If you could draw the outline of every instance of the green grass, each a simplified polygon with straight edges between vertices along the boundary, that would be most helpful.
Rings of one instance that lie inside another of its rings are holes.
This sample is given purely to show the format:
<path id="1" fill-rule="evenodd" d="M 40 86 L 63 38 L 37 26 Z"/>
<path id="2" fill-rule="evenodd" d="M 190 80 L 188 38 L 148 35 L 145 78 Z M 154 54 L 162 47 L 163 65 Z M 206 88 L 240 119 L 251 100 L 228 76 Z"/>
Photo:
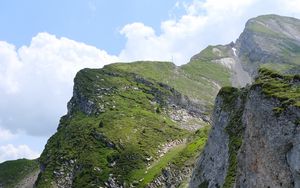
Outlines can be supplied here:
<path id="1" fill-rule="evenodd" d="M 153 163 L 148 170 L 144 169 L 141 169 L 134 172 L 130 176 L 135 180 L 139 181 L 139 187 L 144 187 L 159 175 L 160 175 L 162 170 L 170 164 L 171 164 L 175 165 L 179 170 L 185 166 L 192 165 L 195 161 L 198 156 L 203 149 L 207 140 L 210 129 L 210 125 L 205 125 L 204 127 L 199 130 L 193 135 L 189 138 L 190 141 L 186 144 L 182 144 L 175 147 L 168 152 L 161 158 Z"/>
<path id="2" fill-rule="evenodd" d="M 208 125 L 204 125 L 201 129 L 197 130 L 193 136 L 191 137 L 189 142 L 186 147 L 182 150 L 178 156 L 176 156 L 172 162 L 174 164 L 177 166 L 181 167 L 182 166 L 194 163 L 198 155 L 203 149 L 207 141 L 211 126 L 207 124 Z"/>
<path id="3" fill-rule="evenodd" d="M 300 107 L 300 87 L 297 83 L 300 79 L 300 75 L 284 75 L 277 73 L 279 72 L 269 70 L 262 67 L 259 71 L 259 76 L 256 80 L 253 86 L 254 87 L 260 86 L 261 87 L 264 94 L 268 97 L 275 98 L 279 100 L 281 105 L 275 108 L 273 112 L 278 113 L 283 112 L 285 108 L 291 105 L 296 107 Z"/>
<path id="4" fill-rule="evenodd" d="M 160 160 L 157 154 L 157 151 L 160 145 L 171 141 L 190 137 L 193 133 L 180 129 L 177 123 L 171 120 L 165 112 L 168 107 L 167 102 L 170 97 L 178 94 L 174 89 L 159 83 L 154 80 L 146 80 L 137 75 L 116 68 L 112 66 L 107 67 L 99 70 L 93 69 L 85 69 L 79 72 L 75 79 L 75 86 L 77 98 L 71 100 L 72 108 L 68 116 L 62 117 L 57 133 L 50 138 L 43 153 L 40 158 L 41 163 L 45 165 L 45 170 L 38 179 L 37 187 L 49 187 L 52 181 L 56 178 L 53 172 L 58 171 L 63 164 L 69 164 L 70 160 L 76 161 L 74 166 L 78 166 L 76 169 L 73 185 L 76 187 L 96 186 L 103 186 L 111 173 L 120 181 L 129 184 L 140 177 L 138 172 L 145 172 L 147 163 L 146 158 L 152 156 L 157 162 L 145 177 L 145 181 L 148 183 L 160 173 L 163 168 L 180 154 L 184 157 L 182 164 L 191 156 L 196 156 L 199 152 L 197 148 L 203 145 L 207 135 L 199 141 L 194 137 L 188 144 L 189 150 L 184 147 L 179 147 L 171 151 Z M 93 102 L 91 113 L 84 113 L 85 108 L 81 107 L 77 97 L 84 101 L 88 99 Z M 188 151 L 188 155 L 180 153 L 181 149 Z M 70 172 L 76 168 L 67 165 Z M 101 169 L 100 171 L 94 171 L 95 167 Z M 194 139 L 197 143 L 190 144 Z M 114 166 L 109 165 L 115 162 Z"/>
<path id="5" fill-rule="evenodd" d="M 276 63 L 267 63 L 263 64 L 259 67 L 264 68 L 270 70 L 277 71 L 282 73 L 287 72 L 295 67 L 293 66 L 295 65 L 280 63 L 282 64 Z"/>
<path id="6" fill-rule="evenodd" d="M 197 79 L 203 78 L 203 77 L 216 82 L 217 83 L 221 86 L 231 86 L 230 76 L 230 71 L 222 65 L 208 61 L 196 60 L 198 61 L 193 61 L 186 65 L 182 66 L 182 69 L 188 74 L 190 78 Z"/>
<path id="7" fill-rule="evenodd" d="M 38 170 L 39 170 L 39 165 L 37 161 L 38 160 L 32 160 L 22 159 L 18 159 L 20 160 L 8 161 L 4 162 L 0 164 L 0 185 L 2 184 L 4 188 L 8 188 L 13 187 L 19 182 L 30 174 Z"/>
<path id="8" fill-rule="evenodd" d="M 206 61 L 210 61 L 223 58 L 229 57 L 231 53 L 231 48 L 229 48 L 229 52 L 227 46 L 220 45 L 214 46 L 209 45 L 209 46 L 204 49 L 198 54 L 193 57 L 191 61 L 197 60 Z M 213 50 L 216 49 L 215 51 Z"/>
<path id="9" fill-rule="evenodd" d="M 247 26 L 248 29 L 257 33 L 260 33 L 273 36 L 276 37 L 282 37 L 282 35 L 278 34 L 280 33 L 275 32 L 271 29 L 261 23 L 254 22 L 250 22 Z"/>
<path id="10" fill-rule="evenodd" d="M 180 67 L 176 67 L 173 63 L 167 62 L 150 62 L 146 61 L 130 63 L 119 63 L 106 66 L 106 68 L 111 68 L 128 72 L 136 73 L 137 74 L 148 79 L 157 81 L 168 85 L 174 88 L 183 94 L 191 98 L 196 99 L 202 102 L 206 108 L 209 113 L 212 109 L 214 99 L 219 89 L 211 82 L 216 82 L 222 86 L 231 85 L 230 80 L 230 73 L 228 69 L 219 64 L 208 61 L 208 55 L 211 61 L 216 54 L 211 54 L 213 46 L 211 48 L 200 53 L 200 57 L 205 60 L 197 61 L 193 61 L 187 64 Z"/>
<path id="11" fill-rule="evenodd" d="M 215 60 L 228 57 L 228 54 L 226 49 L 221 49 L 224 48 L 220 46 L 217 48 L 214 46 L 209 46 L 203 50 L 197 55 L 197 59 L 193 59 L 187 64 L 181 66 L 181 67 L 189 78 L 196 80 L 203 78 L 213 81 L 217 83 L 221 86 L 231 86 L 230 75 L 231 77 L 229 69 L 218 63 L 212 62 Z M 215 48 L 220 50 L 220 52 L 214 52 L 213 49 Z"/>
<path id="12" fill-rule="evenodd" d="M 173 64 L 168 62 L 137 62 L 129 64 L 119 63 L 106 66 L 102 69 L 84 69 L 78 72 L 74 80 L 74 95 L 69 104 L 69 114 L 61 118 L 58 132 L 50 138 L 40 158 L 40 162 L 45 165 L 45 170 L 39 177 L 37 187 L 49 187 L 56 178 L 54 171 L 58 171 L 62 165 L 68 164 L 65 171 L 74 171 L 75 176 L 73 184 L 75 187 L 104 186 L 104 182 L 109 178 L 109 174 L 114 174 L 118 181 L 128 185 L 143 178 L 140 186 L 147 184 L 160 174 L 162 169 L 169 164 L 174 164 L 179 170 L 187 165 L 191 165 L 202 150 L 208 137 L 209 125 L 194 133 L 181 129 L 177 122 L 172 121 L 166 112 L 169 107 L 168 101 L 173 97 L 180 97 L 184 95 L 202 102 L 206 109 L 205 113 L 209 113 L 212 109 L 214 98 L 219 89 L 212 83 L 215 82 L 224 85 L 230 84 L 230 72 L 221 65 L 206 61 L 191 62 L 189 66 L 177 67 Z M 185 145 L 174 148 L 160 159 L 157 152 L 161 144 L 184 138 L 189 140 Z M 145 175 L 148 161 L 146 159 L 151 156 L 155 162 Z M 208 59 L 209 52 L 200 55 Z M 71 160 L 75 161 L 73 166 L 69 164 Z M 94 171 L 95 167 L 102 170 Z M 83 104 L 89 104 L 89 109 Z"/>
<path id="13" fill-rule="evenodd" d="M 154 179 L 161 174 L 162 170 L 166 167 L 167 167 L 170 161 L 174 158 L 179 155 L 179 154 L 185 147 L 185 145 L 184 144 L 176 146 L 172 149 L 161 158 L 157 161 L 154 162 L 154 164 L 152 164 L 148 170 L 144 168 L 140 170 L 138 170 L 134 172 L 130 175 L 131 178 L 140 182 L 138 187 L 144 187 Z"/>

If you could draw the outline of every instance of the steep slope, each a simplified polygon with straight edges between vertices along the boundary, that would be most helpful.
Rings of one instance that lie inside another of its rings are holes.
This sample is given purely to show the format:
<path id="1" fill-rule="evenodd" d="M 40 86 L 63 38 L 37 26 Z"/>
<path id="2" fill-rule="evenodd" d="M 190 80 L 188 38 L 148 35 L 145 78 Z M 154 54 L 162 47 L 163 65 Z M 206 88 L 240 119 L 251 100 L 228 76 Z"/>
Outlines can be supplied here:
<path id="1" fill-rule="evenodd" d="M 300 187 L 299 166 L 299 146 L 300 130 L 299 126 L 300 116 L 300 75 L 283 75 L 264 69 L 260 69 L 259 74 L 254 84 L 246 88 L 240 89 L 232 88 L 228 87 L 222 88 L 217 97 L 212 122 L 213 120 L 212 131 L 209 137 L 208 142 L 202 155 L 199 160 L 190 183 L 190 187 L 250 187 Z"/>
<path id="2" fill-rule="evenodd" d="M 235 45 L 239 59 L 243 64 L 244 68 L 254 76 L 258 67 L 262 66 L 270 69 L 274 69 L 283 73 L 299 73 L 300 71 L 299 64 L 300 66 L 300 20 L 293 18 L 274 15 L 267 15 L 263 16 L 260 16 L 249 20 L 246 24 L 245 29 L 237 41 Z"/>
<path id="3" fill-rule="evenodd" d="M 157 187 L 163 184 L 179 185 L 189 177 L 194 160 L 204 145 L 207 138 L 208 130 L 207 122 L 203 121 L 203 115 L 198 105 L 171 87 L 153 80 L 143 78 L 139 75 L 120 70 L 114 64 L 101 69 L 85 69 L 79 72 L 74 81 L 74 94 L 68 105 L 68 114 L 61 118 L 57 133 L 50 138 L 40 158 L 42 172 L 37 182 L 37 187 L 97 187 L 101 186 L 114 187 L 128 186 L 143 187 Z M 162 177 L 162 169 L 168 169 Z"/>
<path id="4" fill-rule="evenodd" d="M 249 74 L 243 69 L 240 61 L 236 53 L 236 48 L 234 47 L 234 43 L 230 43 L 232 44 L 225 45 L 209 46 L 198 54 L 192 57 L 190 62 L 182 67 L 191 77 L 199 77 L 203 76 L 206 78 L 214 80 L 220 80 L 216 83 L 220 86 L 228 86 L 232 85 L 236 87 L 246 86 L 245 85 L 251 82 L 251 78 Z"/>
<path id="5" fill-rule="evenodd" d="M 19 159 L 20 160 L 11 161 L 7 161 L 3 163 L 0 164 L 0 187 L 3 188 L 32 188 L 37 178 L 37 176 L 39 172 L 39 165 L 37 160 L 33 160 Z"/>
<path id="6" fill-rule="evenodd" d="M 168 85 L 173 87 L 184 95 L 188 96 L 193 102 L 199 104 L 198 108 L 199 107 L 203 113 L 210 113 L 212 109 L 214 99 L 220 87 L 225 86 L 231 86 L 230 73 L 230 69 L 220 63 L 214 62 L 209 61 L 205 59 L 205 53 L 198 55 L 204 59 L 193 60 L 189 63 L 180 67 L 175 66 L 173 63 L 167 62 L 137 62 L 132 65 L 132 63 L 121 63 L 112 65 L 114 68 L 129 72 L 135 73 L 143 77 L 157 81 Z"/>
<path id="7" fill-rule="evenodd" d="M 294 18 L 275 15 L 264 15 L 251 19 L 246 23 L 244 31 L 242 33 L 235 43 L 231 43 L 227 45 L 210 46 L 192 58 L 190 63 L 184 66 L 196 68 L 194 71 L 198 71 L 197 66 L 191 66 L 195 60 L 205 61 L 211 63 L 218 63 L 227 67 L 230 73 L 232 85 L 236 87 L 244 86 L 252 80 L 256 76 L 258 68 L 263 67 L 281 72 L 282 73 L 300 73 L 300 20 Z M 218 74 L 211 74 L 216 76 Z"/>

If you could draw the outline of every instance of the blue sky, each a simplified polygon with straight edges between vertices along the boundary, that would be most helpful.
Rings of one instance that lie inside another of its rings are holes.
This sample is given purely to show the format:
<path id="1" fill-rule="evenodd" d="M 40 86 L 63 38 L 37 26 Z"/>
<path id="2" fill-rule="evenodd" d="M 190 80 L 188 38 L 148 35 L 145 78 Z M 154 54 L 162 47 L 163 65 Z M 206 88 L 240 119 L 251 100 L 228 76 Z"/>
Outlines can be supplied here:
<path id="1" fill-rule="evenodd" d="M 66 113 L 66 105 L 72 94 L 73 79 L 77 71 L 83 68 L 100 68 L 107 64 L 115 62 L 127 62 L 139 60 L 156 60 L 169 61 L 174 60 L 175 64 L 180 65 L 188 62 L 190 57 L 199 52 L 208 45 L 225 44 L 235 41 L 243 30 L 245 24 L 248 19 L 259 15 L 272 13 L 300 18 L 300 0 L 221 0 L 89 0 L 60 0 L 26 1 L 8 0 L 0 2 L 0 153 L 0 161 L 15 159 L 23 157 L 34 158 L 39 156 L 47 140 L 56 130 L 60 117 Z"/>
<path id="2" fill-rule="evenodd" d="M 25 44 L 29 44 L 33 36 L 40 32 L 48 32 L 60 37 L 65 37 L 104 49 L 109 53 L 116 54 L 121 50 L 125 42 L 125 38 L 120 35 L 119 31 L 125 24 L 136 22 L 141 22 L 152 27 L 156 30 L 159 30 L 160 22 L 169 18 L 169 12 L 175 13 L 174 5 L 176 4 L 176 0 L 159 1 L 159 0 L 99 0 L 70 0 L 58 1 L 60 0 L 42 1 L 35 0 L 23 1 L 12 0 L 10 1 L 0 1 L 0 21 L 5 29 L 0 29 L 0 40 L 4 40 L 19 47 Z"/>

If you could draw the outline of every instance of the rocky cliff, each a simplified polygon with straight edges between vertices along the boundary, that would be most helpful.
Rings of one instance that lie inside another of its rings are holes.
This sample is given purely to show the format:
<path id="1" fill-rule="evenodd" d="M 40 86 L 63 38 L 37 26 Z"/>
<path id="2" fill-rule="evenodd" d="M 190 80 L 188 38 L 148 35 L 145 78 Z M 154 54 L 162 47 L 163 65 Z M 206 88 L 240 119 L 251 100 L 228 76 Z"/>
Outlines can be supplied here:
<path id="1" fill-rule="evenodd" d="M 195 169 L 190 183 L 190 187 L 210 187 L 208 188 L 220 187 L 300 187 L 299 166 L 300 156 L 299 151 L 300 126 L 299 128 L 300 112 L 300 76 L 283 75 L 264 69 L 260 69 L 259 75 L 253 85 L 240 89 L 232 88 L 228 87 L 222 88 L 217 97 L 212 120 L 212 129 L 206 146 L 201 156 Z"/>

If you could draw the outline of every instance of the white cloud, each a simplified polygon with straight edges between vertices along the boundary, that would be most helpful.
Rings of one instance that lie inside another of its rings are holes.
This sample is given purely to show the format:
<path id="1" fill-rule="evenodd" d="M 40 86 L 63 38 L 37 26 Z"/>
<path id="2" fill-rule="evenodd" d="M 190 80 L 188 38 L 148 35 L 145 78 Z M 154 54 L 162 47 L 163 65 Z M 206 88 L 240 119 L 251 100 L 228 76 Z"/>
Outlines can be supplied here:
<path id="1" fill-rule="evenodd" d="M 20 70 L 22 66 L 17 56 L 17 54 L 14 46 L 3 41 L 0 41 L 0 66 L 1 64 L 0 71 L 0 89 L 6 93 L 8 94 L 17 92 L 19 87 L 18 81 L 15 77 L 15 76 Z"/>
<path id="2" fill-rule="evenodd" d="M 0 118 L 1 126 L 13 132 L 20 130 L 32 135 L 49 135 L 54 132 L 57 126 L 59 118 L 66 112 L 66 104 L 72 94 L 73 79 L 78 70 L 85 68 L 100 68 L 104 65 L 117 61 L 118 57 L 109 55 L 104 51 L 88 45 L 65 38 L 58 38 L 47 33 L 40 33 L 33 38 L 29 46 L 23 46 L 17 51 L 14 46 L 5 42 L 0 42 L 0 89 L 5 91 L 0 93 Z"/>
<path id="3" fill-rule="evenodd" d="M 182 3 L 181 5 L 177 2 L 175 6 L 181 6 L 185 8 L 186 13 L 178 19 L 171 19 L 161 22 L 161 35 L 156 35 L 154 29 L 141 23 L 134 23 L 126 25 L 120 32 L 128 39 L 125 47 L 120 54 L 120 58 L 130 61 L 134 60 L 143 59 L 168 60 L 169 61 L 173 59 L 176 64 L 181 64 L 186 63 L 191 56 L 198 52 L 209 43 L 214 43 L 218 41 L 223 42 L 222 38 L 226 38 L 226 42 L 230 42 L 235 37 L 228 37 L 228 34 L 218 34 L 217 32 L 223 32 L 217 29 L 219 24 L 225 25 L 222 22 L 227 19 L 231 19 L 236 16 L 240 16 L 250 4 L 254 2 L 253 0 L 240 1 L 236 0 L 224 1 L 209 0 L 205 1 L 195 1 L 190 4 Z M 238 30 L 232 35 L 237 35 Z M 226 35 L 219 40 L 221 35 Z M 212 38 L 219 38 L 217 40 Z"/>
<path id="4" fill-rule="evenodd" d="M 185 14 L 178 19 L 174 18 L 161 22 L 161 32 L 157 32 L 152 28 L 141 23 L 133 23 L 125 25 L 121 32 L 127 39 L 125 47 L 119 55 L 121 59 L 129 61 L 144 59 L 161 60 L 165 60 L 169 61 L 173 59 L 176 64 L 183 64 L 189 61 L 189 58 L 208 45 L 221 44 L 225 44 L 235 40 L 243 30 L 245 22 L 250 18 L 263 14 L 268 14 L 273 13 L 298 17 L 300 16 L 300 0 L 294 0 L 289 1 L 279 0 L 267 0 L 263 1 L 259 0 L 225 0 L 221 1 L 217 0 L 207 0 L 201 1 L 194 0 L 192 3 L 176 2 L 175 7 L 181 7 L 185 9 Z"/>
<path id="5" fill-rule="evenodd" d="M 1 127 L 0 128 L 0 143 L 4 141 L 10 140 L 14 138 L 15 137 L 17 136 L 13 134 L 8 130 Z"/>
<path id="6" fill-rule="evenodd" d="M 21 145 L 15 146 L 11 144 L 7 144 L 9 145 L 4 145 L 0 146 L 0 163 L 7 160 L 13 160 L 21 158 L 34 159 L 39 157 L 39 153 L 32 150 L 26 145 Z"/>
<path id="7" fill-rule="evenodd" d="M 278 0 L 278 6 L 281 6 L 282 9 L 284 9 L 284 11 L 287 11 L 291 13 L 292 15 L 295 14 L 299 15 L 300 9 L 300 0 L 288 0 L 290 1 L 282 0 Z"/>

